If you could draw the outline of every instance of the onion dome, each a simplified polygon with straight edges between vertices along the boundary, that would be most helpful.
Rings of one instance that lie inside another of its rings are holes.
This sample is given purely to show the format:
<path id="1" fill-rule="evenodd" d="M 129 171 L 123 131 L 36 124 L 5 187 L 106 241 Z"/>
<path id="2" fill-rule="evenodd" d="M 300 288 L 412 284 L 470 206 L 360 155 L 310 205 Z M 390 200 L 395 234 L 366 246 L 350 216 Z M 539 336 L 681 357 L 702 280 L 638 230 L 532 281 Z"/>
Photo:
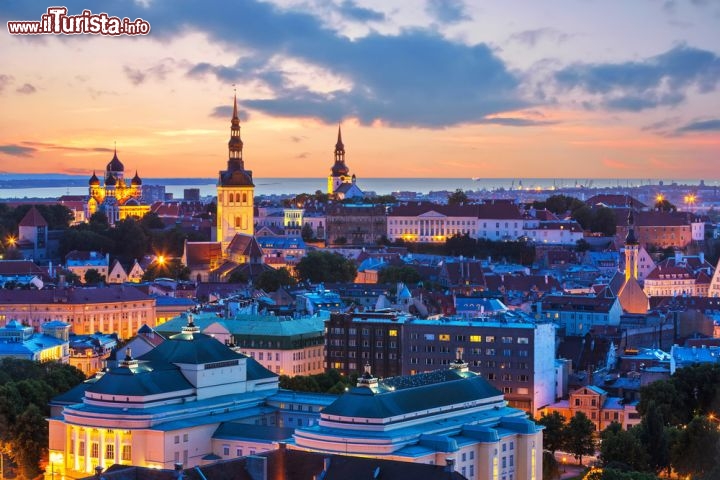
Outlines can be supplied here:
<path id="1" fill-rule="evenodd" d="M 115 149 L 114 155 L 112 159 L 107 165 L 107 166 L 106 170 L 110 172 L 124 172 L 124 166 L 120 160 L 118 159 L 116 150 Z"/>
<path id="2" fill-rule="evenodd" d="M 117 180 L 115 176 L 111 173 L 105 178 L 105 186 L 113 186 L 113 187 L 117 184 Z"/>
<path id="3" fill-rule="evenodd" d="M 89 185 L 92 186 L 98 186 L 100 183 L 99 178 L 97 177 L 95 172 L 93 172 L 93 174 L 89 180 Z"/>
<path id="4" fill-rule="evenodd" d="M 142 185 L 142 181 L 138 174 L 136 169 L 135 175 L 132 179 L 131 181 L 131 185 L 134 186 L 138 186 Z"/>

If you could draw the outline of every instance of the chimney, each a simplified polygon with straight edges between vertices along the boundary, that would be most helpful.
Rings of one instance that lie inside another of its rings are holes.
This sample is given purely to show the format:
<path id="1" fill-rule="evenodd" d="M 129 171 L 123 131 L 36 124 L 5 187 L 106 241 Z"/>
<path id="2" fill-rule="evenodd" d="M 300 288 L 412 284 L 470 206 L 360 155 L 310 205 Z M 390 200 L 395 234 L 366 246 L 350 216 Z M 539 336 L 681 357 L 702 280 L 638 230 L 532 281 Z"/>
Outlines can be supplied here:
<path id="1" fill-rule="evenodd" d="M 546 286 L 549 282 L 547 273 L 544 277 L 545 282 Z"/>
<path id="2" fill-rule="evenodd" d="M 447 457 L 446 460 L 446 464 L 444 470 L 445 471 L 450 473 L 454 472 L 454 468 L 455 460 L 454 458 Z"/>

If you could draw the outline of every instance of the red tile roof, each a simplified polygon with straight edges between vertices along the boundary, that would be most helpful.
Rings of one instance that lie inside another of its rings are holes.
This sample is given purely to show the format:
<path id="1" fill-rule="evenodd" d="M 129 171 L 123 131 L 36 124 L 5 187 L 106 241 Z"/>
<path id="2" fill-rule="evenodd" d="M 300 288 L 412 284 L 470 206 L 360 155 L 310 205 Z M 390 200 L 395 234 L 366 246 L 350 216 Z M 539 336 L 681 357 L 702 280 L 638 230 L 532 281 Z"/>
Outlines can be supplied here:
<path id="1" fill-rule="evenodd" d="M 220 242 L 187 242 L 185 246 L 185 255 L 186 263 L 188 267 L 216 264 L 222 257 L 222 250 Z"/>
<path id="2" fill-rule="evenodd" d="M 21 227 L 29 226 L 31 227 L 35 226 L 36 227 L 43 226 L 47 227 L 48 223 L 40 213 L 35 206 L 32 206 L 20 222 L 19 225 Z"/>

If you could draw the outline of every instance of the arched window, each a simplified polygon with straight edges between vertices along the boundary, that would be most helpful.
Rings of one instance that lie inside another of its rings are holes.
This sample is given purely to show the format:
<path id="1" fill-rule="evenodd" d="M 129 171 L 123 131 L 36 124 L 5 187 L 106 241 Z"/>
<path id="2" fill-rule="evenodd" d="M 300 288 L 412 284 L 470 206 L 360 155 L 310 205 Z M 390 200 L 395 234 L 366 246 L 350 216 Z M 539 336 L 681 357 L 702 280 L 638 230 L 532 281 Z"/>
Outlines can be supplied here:
<path id="1" fill-rule="evenodd" d="M 245 204 L 247 203 L 247 193 L 243 193 L 242 196 L 242 203 Z"/>
<path id="2" fill-rule="evenodd" d="M 239 216 L 235 218 L 235 226 L 236 228 L 240 228 L 241 224 L 241 216 L 240 218 Z"/>
<path id="3" fill-rule="evenodd" d="M 236 195 L 236 203 L 240 203 L 241 199 L 240 201 L 240 195 L 238 192 Z"/>

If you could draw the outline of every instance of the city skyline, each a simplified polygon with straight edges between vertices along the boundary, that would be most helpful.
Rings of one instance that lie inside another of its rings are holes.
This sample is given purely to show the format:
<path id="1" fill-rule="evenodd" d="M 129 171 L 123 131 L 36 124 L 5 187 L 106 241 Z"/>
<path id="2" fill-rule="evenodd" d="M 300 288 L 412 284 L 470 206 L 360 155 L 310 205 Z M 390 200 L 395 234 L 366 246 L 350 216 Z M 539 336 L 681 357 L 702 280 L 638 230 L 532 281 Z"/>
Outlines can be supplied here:
<path id="1" fill-rule="evenodd" d="M 713 163 L 719 148 L 720 58 L 717 46 L 720 5 L 709 1 L 574 2 L 495 2 L 478 6 L 472 2 L 430 0 L 424 3 L 299 1 L 221 3 L 126 1 L 93 12 L 148 21 L 152 28 L 147 36 L 22 36 L 0 35 L 5 68 L 0 71 L 0 97 L 5 115 L 0 116 L 0 172 L 51 172 L 89 175 L 107 164 L 117 141 L 118 155 L 128 168 L 146 177 L 212 177 L 226 163 L 234 84 L 240 105 L 246 167 L 257 177 L 325 177 L 329 172 L 338 123 L 342 123 L 349 168 L 361 180 L 368 177 L 717 178 Z M 2 21 L 39 20 L 50 5 L 15 3 L 0 5 Z M 96 6 L 73 0 L 64 4 L 73 15 Z"/>

